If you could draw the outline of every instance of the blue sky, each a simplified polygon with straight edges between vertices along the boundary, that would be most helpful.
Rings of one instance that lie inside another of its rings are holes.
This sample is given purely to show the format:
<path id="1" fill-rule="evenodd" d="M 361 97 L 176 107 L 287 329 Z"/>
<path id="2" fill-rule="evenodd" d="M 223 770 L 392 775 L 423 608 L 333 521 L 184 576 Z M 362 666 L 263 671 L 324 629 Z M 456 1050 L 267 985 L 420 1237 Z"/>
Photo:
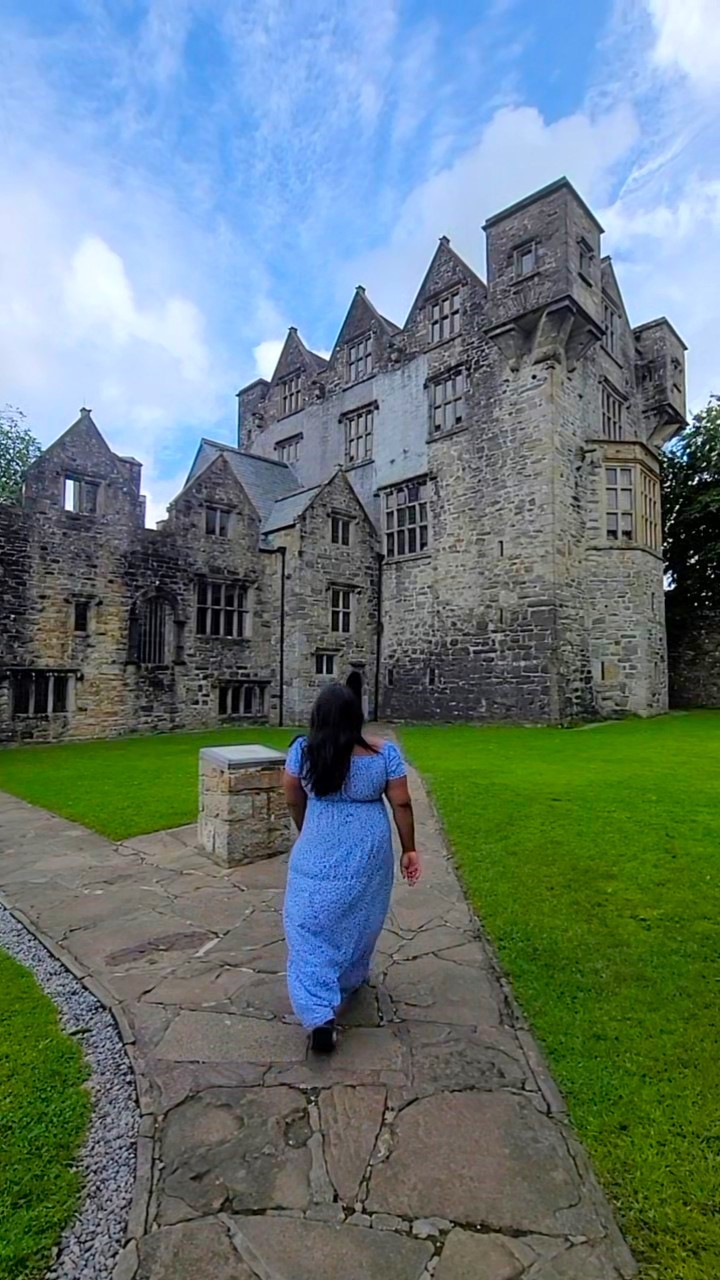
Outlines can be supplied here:
<path id="1" fill-rule="evenodd" d="M 689 345 L 690 396 L 696 406 L 720 386 L 720 0 L 455 0 L 352 0 L 63 0 L 0 0 L 0 154 L 3 176 L 0 193 L 0 401 L 22 406 L 40 439 L 50 441 L 88 404 L 114 449 L 141 457 L 153 517 L 180 486 L 200 433 L 233 440 L 236 390 L 259 373 L 268 374 L 289 323 L 317 350 L 330 349 L 355 285 L 362 282 L 379 308 L 401 323 L 438 238 L 442 233 L 484 275 L 483 221 L 489 214 L 565 172 L 603 221 L 633 324 L 666 312 Z"/>

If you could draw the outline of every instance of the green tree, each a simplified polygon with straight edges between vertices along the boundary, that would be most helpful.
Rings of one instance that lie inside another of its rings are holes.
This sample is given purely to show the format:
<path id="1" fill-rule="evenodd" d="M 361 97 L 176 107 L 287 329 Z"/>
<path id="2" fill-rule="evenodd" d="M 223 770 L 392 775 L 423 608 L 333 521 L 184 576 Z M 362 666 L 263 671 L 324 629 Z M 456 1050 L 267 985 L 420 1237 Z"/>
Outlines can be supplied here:
<path id="1" fill-rule="evenodd" d="M 39 443 L 25 425 L 25 416 L 20 410 L 7 406 L 0 410 L 0 502 L 11 502 L 19 499 L 24 478 L 29 466 L 42 451 Z"/>
<path id="2" fill-rule="evenodd" d="M 720 608 L 720 396 L 714 395 L 706 407 L 697 413 L 686 430 L 667 447 L 662 459 L 662 476 L 665 559 L 674 614 L 687 614 L 699 610 Z"/>

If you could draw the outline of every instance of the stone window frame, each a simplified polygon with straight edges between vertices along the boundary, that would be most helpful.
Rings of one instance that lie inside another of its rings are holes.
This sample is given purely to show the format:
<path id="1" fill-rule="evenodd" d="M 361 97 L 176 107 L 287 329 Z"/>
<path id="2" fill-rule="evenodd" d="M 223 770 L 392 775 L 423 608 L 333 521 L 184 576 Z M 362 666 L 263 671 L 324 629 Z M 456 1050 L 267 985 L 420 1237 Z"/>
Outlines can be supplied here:
<path id="1" fill-rule="evenodd" d="M 199 575 L 195 585 L 195 634 L 202 639 L 229 641 L 250 639 L 252 632 L 252 592 L 247 583 L 241 579 L 220 578 L 209 575 Z M 216 621 L 218 629 L 212 630 Z"/>
<path id="2" fill-rule="evenodd" d="M 231 509 L 222 505 L 210 503 L 204 503 L 204 526 L 205 536 L 223 538 L 229 538 L 231 531 L 233 513 Z"/>
<path id="3" fill-rule="evenodd" d="M 341 635 L 348 636 L 354 634 L 357 608 L 357 587 L 344 583 L 331 583 L 329 587 L 330 630 L 333 635 Z"/>
<path id="4" fill-rule="evenodd" d="M 383 532 L 386 560 L 391 561 L 400 561 L 430 554 L 431 534 L 429 503 L 430 493 L 429 477 L 425 475 L 385 488 L 382 492 L 383 510 Z"/>
<path id="5" fill-rule="evenodd" d="M 601 435 L 603 439 L 616 442 L 624 439 L 625 417 L 625 410 L 627 403 L 627 399 L 609 379 L 602 378 L 601 383 Z"/>
<path id="6" fill-rule="evenodd" d="M 259 719 L 267 717 L 267 682 L 248 679 L 222 679 L 217 683 L 218 701 L 218 719 Z"/>
<path id="7" fill-rule="evenodd" d="M 303 433 L 295 433 L 295 434 L 277 441 L 274 447 L 279 461 L 287 465 L 291 465 L 299 461 L 300 453 L 300 446 L 303 440 Z"/>
<path id="8" fill-rule="evenodd" d="M 61 498 L 63 510 L 72 515 L 98 516 L 101 512 L 102 480 L 76 471 L 66 471 L 63 476 Z"/>
<path id="9" fill-rule="evenodd" d="M 356 520 L 345 511 L 333 510 L 330 513 L 330 540 L 332 545 L 344 548 L 350 548 L 353 543 L 353 526 Z"/>
<path id="10" fill-rule="evenodd" d="M 512 252 L 513 274 L 517 280 L 524 280 L 533 275 L 539 268 L 539 243 L 537 238 L 533 237 L 514 247 Z M 529 255 L 529 264 L 527 268 L 523 265 L 525 260 Z"/>
<path id="11" fill-rule="evenodd" d="M 133 603 L 130 613 L 128 641 L 128 664 L 148 668 L 166 668 L 184 661 L 184 633 L 185 623 L 180 619 L 176 600 L 166 589 L 142 592 Z"/>
<path id="12" fill-rule="evenodd" d="M 464 364 L 459 364 L 434 375 L 428 379 L 427 385 L 429 392 L 429 441 L 464 429 L 467 425 L 465 418 L 465 399 L 468 388 L 467 372 Z M 448 407 L 460 404 L 460 417 L 455 416 L 449 425 L 436 426 L 439 412 L 444 419 Z M 448 386 L 452 393 L 449 397 L 446 393 Z M 460 390 L 457 387 L 458 378 L 461 382 Z M 443 393 L 442 398 L 438 398 L 438 391 Z"/>
<path id="13" fill-rule="evenodd" d="M 302 409 L 302 370 L 297 370 L 280 380 L 282 400 L 282 418 L 290 416 Z"/>
<path id="14" fill-rule="evenodd" d="M 462 328 L 462 303 L 463 285 L 459 283 L 432 296 L 427 303 L 428 342 L 431 347 L 438 346 L 458 336 Z"/>
<path id="15" fill-rule="evenodd" d="M 93 601 L 88 597 L 76 597 L 72 603 L 72 630 L 74 636 L 85 636 L 89 635 L 91 630 Z M 81 618 L 83 609 L 85 626 L 78 626 L 78 611 L 80 611 Z"/>
<path id="16" fill-rule="evenodd" d="M 618 353 L 619 337 L 619 323 L 621 319 L 621 312 L 619 308 L 608 294 L 603 292 L 602 300 L 603 310 L 603 336 L 601 342 L 603 349 L 615 359 L 619 361 Z"/>
<path id="17" fill-rule="evenodd" d="M 661 555 L 661 502 L 659 477 L 640 462 L 634 459 L 606 458 L 603 469 L 604 517 L 605 542 L 614 548 L 642 547 Z"/>
<path id="18" fill-rule="evenodd" d="M 18 668 L 9 670 L 11 716 L 12 720 L 23 719 L 50 718 L 59 715 L 68 715 L 72 708 L 74 689 L 75 671 L 64 669 Z M 17 709 L 20 702 L 27 706 L 27 710 Z"/>
<path id="19" fill-rule="evenodd" d="M 374 443 L 374 418 L 378 405 L 377 400 L 368 404 L 356 407 L 343 413 L 339 420 L 343 424 L 344 436 L 345 466 L 361 465 L 372 460 Z"/>
<path id="20" fill-rule="evenodd" d="M 315 654 L 315 674 L 318 676 L 335 677 L 336 673 L 336 659 L 338 655 L 335 651 L 325 650 L 317 650 Z"/>
<path id="21" fill-rule="evenodd" d="M 591 287 L 593 286 L 592 271 L 592 265 L 596 256 L 595 251 L 592 245 L 584 236 L 580 236 L 577 241 L 578 249 L 578 272 L 583 281 Z"/>
<path id="22" fill-rule="evenodd" d="M 374 336 L 371 329 L 347 342 L 346 348 L 347 370 L 347 383 L 352 384 L 360 382 L 374 374 Z"/>

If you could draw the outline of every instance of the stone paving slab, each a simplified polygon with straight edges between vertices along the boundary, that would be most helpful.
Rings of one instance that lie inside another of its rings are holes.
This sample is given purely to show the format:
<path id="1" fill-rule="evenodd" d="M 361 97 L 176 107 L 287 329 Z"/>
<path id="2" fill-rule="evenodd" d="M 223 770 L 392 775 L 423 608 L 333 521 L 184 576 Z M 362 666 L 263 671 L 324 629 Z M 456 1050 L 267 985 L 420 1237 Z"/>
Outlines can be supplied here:
<path id="1" fill-rule="evenodd" d="M 410 776 L 426 877 L 414 891 L 399 882 L 376 956 L 373 980 L 341 1013 L 342 1039 L 331 1059 L 312 1058 L 287 1000 L 281 911 L 288 857 L 227 870 L 210 862 L 195 848 L 195 826 L 133 838 L 119 845 L 0 793 L 0 897 L 115 1013 L 135 1069 L 143 1119 L 135 1210 L 114 1280 L 467 1280 L 629 1280 L 635 1265 L 564 1114 L 564 1106 L 459 887 L 436 816 L 416 775 Z"/>

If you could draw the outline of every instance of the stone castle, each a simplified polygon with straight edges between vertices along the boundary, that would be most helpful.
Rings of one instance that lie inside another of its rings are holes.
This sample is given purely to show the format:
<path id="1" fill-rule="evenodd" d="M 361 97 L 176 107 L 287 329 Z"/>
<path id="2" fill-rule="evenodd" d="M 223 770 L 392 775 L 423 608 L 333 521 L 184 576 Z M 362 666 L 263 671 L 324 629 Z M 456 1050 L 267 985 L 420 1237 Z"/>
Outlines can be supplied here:
<path id="1" fill-rule="evenodd" d="M 112 453 L 87 410 L 29 469 L 21 506 L 0 506 L 0 740 L 77 738 L 217 725 L 242 719 L 302 725 L 317 693 L 328 680 L 350 681 L 370 715 L 391 719 L 558 722 L 586 716 L 649 715 L 666 710 L 668 687 L 658 469 L 659 448 L 685 424 L 684 344 L 664 317 L 631 328 L 611 260 L 602 254 L 600 223 L 564 178 L 488 219 L 486 284 L 442 237 L 402 328 L 384 317 L 358 287 L 328 360 L 311 352 L 292 327 L 271 380 L 260 379 L 240 390 L 238 447 L 202 440 L 183 489 L 156 530 L 145 529 L 139 462 Z"/>

